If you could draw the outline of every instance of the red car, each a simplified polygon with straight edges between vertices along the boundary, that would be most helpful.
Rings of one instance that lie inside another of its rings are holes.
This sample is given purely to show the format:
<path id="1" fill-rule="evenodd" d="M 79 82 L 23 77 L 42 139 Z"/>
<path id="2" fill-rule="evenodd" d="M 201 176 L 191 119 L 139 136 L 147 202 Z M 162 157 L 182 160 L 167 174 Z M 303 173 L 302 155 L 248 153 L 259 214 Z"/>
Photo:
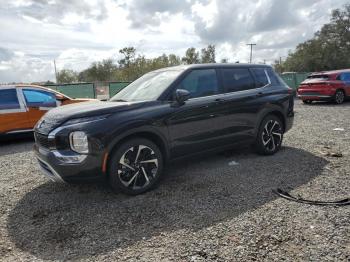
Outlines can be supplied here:
<path id="1" fill-rule="evenodd" d="M 305 103 L 309 104 L 313 101 L 334 101 L 338 104 L 341 104 L 348 97 L 350 97 L 350 69 L 344 69 L 346 70 L 341 70 L 324 72 L 314 73 L 307 77 L 300 85 L 297 92 L 298 97 Z"/>

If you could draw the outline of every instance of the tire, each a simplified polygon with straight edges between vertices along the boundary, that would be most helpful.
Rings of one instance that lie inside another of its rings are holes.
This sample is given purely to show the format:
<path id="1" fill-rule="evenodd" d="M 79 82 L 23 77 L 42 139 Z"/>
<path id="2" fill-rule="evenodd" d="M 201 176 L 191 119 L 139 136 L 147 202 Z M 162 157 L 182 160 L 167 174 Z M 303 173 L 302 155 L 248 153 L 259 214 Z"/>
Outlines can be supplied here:
<path id="1" fill-rule="evenodd" d="M 341 90 L 337 90 L 334 97 L 334 100 L 336 104 L 342 104 L 344 101 L 345 97 L 345 93 Z"/>
<path id="2" fill-rule="evenodd" d="M 284 131 L 282 121 L 277 116 L 273 115 L 267 115 L 262 121 L 260 125 L 259 129 L 255 143 L 255 148 L 258 154 L 267 155 L 272 155 L 276 153 L 281 147 L 283 139 L 283 135 Z"/>
<path id="3" fill-rule="evenodd" d="M 116 151 L 113 154 L 109 161 L 109 167 L 108 172 L 110 185 L 115 192 L 122 192 L 129 195 L 137 195 L 150 190 L 156 186 L 160 179 L 163 168 L 163 156 L 158 146 L 149 140 L 141 138 L 135 138 L 127 141 L 120 145 Z"/>
<path id="4" fill-rule="evenodd" d="M 311 104 L 312 102 L 312 100 L 303 100 L 301 101 L 305 104 Z"/>

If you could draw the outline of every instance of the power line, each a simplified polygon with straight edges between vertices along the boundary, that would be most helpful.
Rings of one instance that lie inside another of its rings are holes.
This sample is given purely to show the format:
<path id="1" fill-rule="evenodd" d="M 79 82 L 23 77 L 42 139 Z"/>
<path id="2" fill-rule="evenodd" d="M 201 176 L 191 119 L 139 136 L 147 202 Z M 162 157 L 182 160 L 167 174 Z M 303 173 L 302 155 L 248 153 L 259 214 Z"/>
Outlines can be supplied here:
<path id="1" fill-rule="evenodd" d="M 252 61 L 252 56 L 253 46 L 257 45 L 255 44 L 251 43 L 249 44 L 245 44 L 250 46 L 250 62 L 249 62 L 251 65 Z"/>

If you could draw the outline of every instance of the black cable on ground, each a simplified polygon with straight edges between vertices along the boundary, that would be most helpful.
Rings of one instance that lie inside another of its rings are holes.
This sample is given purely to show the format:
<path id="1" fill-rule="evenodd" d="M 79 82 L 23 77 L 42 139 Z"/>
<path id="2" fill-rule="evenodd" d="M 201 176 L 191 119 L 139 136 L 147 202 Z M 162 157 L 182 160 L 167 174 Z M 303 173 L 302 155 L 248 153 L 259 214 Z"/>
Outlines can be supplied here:
<path id="1" fill-rule="evenodd" d="M 275 192 L 274 193 L 283 198 L 292 201 L 307 204 L 313 205 L 330 206 L 343 206 L 350 205 L 350 198 L 342 199 L 344 200 L 332 201 L 318 201 L 308 200 L 301 198 L 297 198 L 293 196 L 291 196 L 288 192 L 284 191 L 281 189 L 278 188 L 271 191 Z"/>

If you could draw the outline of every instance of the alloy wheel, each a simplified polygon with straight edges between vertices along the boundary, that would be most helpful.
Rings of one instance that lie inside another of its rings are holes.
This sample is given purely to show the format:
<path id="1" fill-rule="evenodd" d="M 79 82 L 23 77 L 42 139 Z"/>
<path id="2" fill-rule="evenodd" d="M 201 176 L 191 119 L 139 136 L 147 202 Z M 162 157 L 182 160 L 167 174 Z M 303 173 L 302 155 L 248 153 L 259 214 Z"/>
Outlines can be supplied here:
<path id="1" fill-rule="evenodd" d="M 283 131 L 281 126 L 279 122 L 275 120 L 269 120 L 265 125 L 262 134 L 262 141 L 263 145 L 267 150 L 272 152 L 273 151 L 281 145 L 282 139 Z"/>
<path id="2" fill-rule="evenodd" d="M 335 96 L 335 100 L 337 104 L 341 104 L 344 100 L 344 93 L 341 91 L 337 91 Z"/>
<path id="3" fill-rule="evenodd" d="M 120 180 L 124 186 L 128 188 L 133 190 L 137 190 L 148 186 L 155 177 L 157 173 L 158 169 L 158 159 L 155 154 L 153 150 L 149 147 L 144 145 L 137 145 L 139 146 L 134 146 L 127 149 L 120 159 L 118 165 L 118 175 Z"/>

